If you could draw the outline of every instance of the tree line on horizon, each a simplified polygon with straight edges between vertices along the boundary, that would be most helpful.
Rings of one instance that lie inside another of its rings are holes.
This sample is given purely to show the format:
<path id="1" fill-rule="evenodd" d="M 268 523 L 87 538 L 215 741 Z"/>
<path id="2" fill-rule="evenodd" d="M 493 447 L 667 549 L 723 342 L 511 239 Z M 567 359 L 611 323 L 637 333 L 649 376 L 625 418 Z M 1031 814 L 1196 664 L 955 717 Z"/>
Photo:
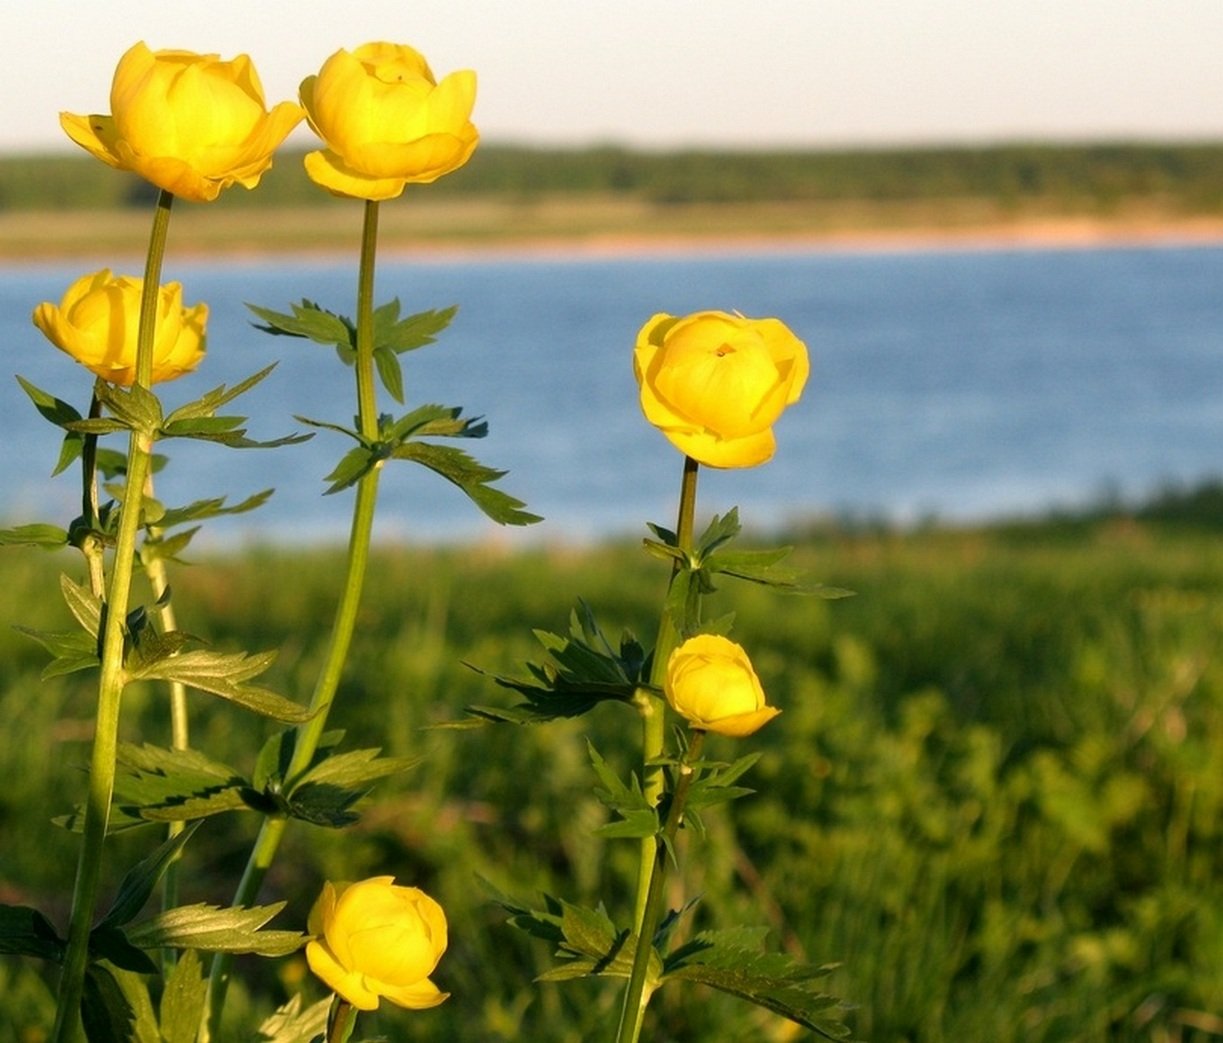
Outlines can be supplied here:
<path id="1" fill-rule="evenodd" d="M 1188 213 L 1223 212 L 1223 142 L 1170 144 L 1025 144 L 796 151 L 698 150 L 652 151 L 610 145 L 576 148 L 549 148 L 491 144 L 481 147 L 465 169 L 431 187 L 432 197 L 486 197 L 526 200 L 547 196 L 623 196 L 659 204 L 846 201 L 887 202 L 987 199 L 1011 205 L 1040 201 L 1101 210 L 1134 200 L 1152 200 Z M 147 205 L 148 185 L 133 176 L 116 174 L 83 154 L 0 156 L 0 211 L 116 208 Z M 298 207 L 325 204 L 330 199 L 306 178 L 299 161 L 302 150 L 284 150 L 255 193 L 230 193 L 221 205 Z"/>

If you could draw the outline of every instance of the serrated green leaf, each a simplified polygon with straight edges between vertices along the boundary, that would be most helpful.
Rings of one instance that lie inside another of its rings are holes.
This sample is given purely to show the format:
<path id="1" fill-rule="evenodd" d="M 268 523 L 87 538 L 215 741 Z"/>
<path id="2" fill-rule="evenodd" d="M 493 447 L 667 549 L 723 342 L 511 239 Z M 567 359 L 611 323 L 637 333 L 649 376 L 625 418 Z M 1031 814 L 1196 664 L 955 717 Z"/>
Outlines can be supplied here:
<path id="1" fill-rule="evenodd" d="M 714 515 L 706 528 L 696 542 L 697 556 L 703 559 L 719 547 L 735 538 L 740 533 L 741 529 L 737 507 L 734 507 L 723 516 Z"/>
<path id="2" fill-rule="evenodd" d="M 358 787 L 410 769 L 420 763 L 421 758 L 382 757 L 379 748 L 367 748 L 336 754 L 331 754 L 320 760 L 310 768 L 295 782 L 294 789 L 309 784 L 324 784 L 343 787 Z"/>
<path id="3" fill-rule="evenodd" d="M 131 679 L 175 681 L 226 699 L 262 716 L 288 723 L 302 723 L 312 716 L 311 711 L 267 689 L 245 683 L 251 678 L 265 671 L 275 657 L 274 651 L 252 655 L 245 653 L 222 653 L 204 650 L 196 650 L 156 661 L 128 674 Z"/>
<path id="4" fill-rule="evenodd" d="M 137 384 L 126 388 L 100 381 L 96 385 L 95 396 L 113 415 L 115 421 L 125 428 L 152 436 L 162 424 L 163 414 L 161 402 L 152 391 Z M 68 429 L 89 432 L 93 422 L 88 419 L 70 424 Z M 97 423 L 106 424 L 105 418 L 101 418 Z M 100 427 L 95 433 L 106 433 Z"/>
<path id="5" fill-rule="evenodd" d="M 654 836 L 661 830 L 657 809 L 646 800 L 636 774 L 632 774 L 630 783 L 626 785 L 610 767 L 588 739 L 587 744 L 588 754 L 600 785 L 594 789 L 596 797 L 619 818 L 596 829 L 596 834 L 612 838 L 644 838 Z"/>
<path id="6" fill-rule="evenodd" d="M 66 423 L 81 419 L 81 413 L 68 403 L 39 388 L 18 374 L 17 381 L 43 417 L 56 426 L 64 427 Z"/>
<path id="7" fill-rule="evenodd" d="M 67 531 L 57 526 L 49 524 L 33 523 L 0 530 L 0 545 L 29 545 L 50 548 L 65 546 L 69 543 Z"/>
<path id="8" fill-rule="evenodd" d="M 376 370 L 383 385 L 395 401 L 401 404 L 404 402 L 404 393 L 402 371 L 397 355 L 388 348 L 377 347 L 373 352 L 373 359 Z"/>
<path id="9" fill-rule="evenodd" d="M 87 588 L 77 583 L 65 574 L 60 575 L 60 589 L 66 603 L 79 624 L 96 639 L 100 631 L 102 609 L 101 600 Z"/>
<path id="10" fill-rule="evenodd" d="M 375 349 L 383 348 L 399 354 L 434 343 L 437 336 L 449 325 L 457 311 L 457 306 L 417 313 L 398 321 L 400 306 L 397 299 L 377 308 L 374 314 L 373 335 Z"/>
<path id="11" fill-rule="evenodd" d="M 149 975 L 157 973 L 158 967 L 145 952 L 129 943 L 122 929 L 113 926 L 99 925 L 91 931 L 89 943 L 90 954 L 93 959 L 106 961 L 119 969 L 142 975 Z"/>
<path id="12" fill-rule="evenodd" d="M 269 488 L 256 493 L 233 505 L 226 505 L 226 497 L 221 497 L 198 500 L 182 507 L 170 508 L 165 511 L 159 523 L 162 528 L 169 528 L 192 521 L 200 521 L 215 517 L 246 513 L 263 505 L 273 494 L 273 490 Z"/>
<path id="13" fill-rule="evenodd" d="M 664 964 L 663 983 L 673 980 L 695 981 L 754 1003 L 809 1029 L 828 1040 L 843 1040 L 851 1033 L 844 1023 L 845 1010 L 840 1000 L 819 990 L 814 984 L 835 969 L 832 965 L 816 966 L 798 963 L 785 954 L 765 952 L 755 946 L 760 934 L 737 932 L 705 932 L 670 955 Z"/>
<path id="14" fill-rule="evenodd" d="M 164 1043 L 195 1043 L 199 1029 L 207 997 L 207 981 L 202 975 L 200 958 L 194 950 L 187 950 L 179 957 L 167 978 L 159 1009 L 159 1027 Z"/>
<path id="15" fill-rule="evenodd" d="M 246 908 L 224 908 L 203 904 L 180 907 L 166 911 L 130 928 L 127 933 L 129 941 L 142 948 L 175 948 L 214 952 L 251 953 L 267 956 L 282 956 L 297 950 L 308 940 L 308 936 L 295 931 L 263 930 L 263 926 L 282 910 L 286 903 L 281 902 L 271 905 Z"/>
<path id="16" fill-rule="evenodd" d="M 302 1010 L 302 999 L 299 993 L 265 1020 L 258 1028 L 261 1043 L 312 1043 L 325 1032 L 331 1003 L 330 996 Z"/>
<path id="17" fill-rule="evenodd" d="M 122 927 L 135 918 L 151 896 L 154 889 L 169 865 L 194 833 L 199 824 L 193 824 L 166 840 L 153 852 L 130 869 L 124 876 L 113 904 L 94 930 Z"/>
<path id="18" fill-rule="evenodd" d="M 32 907 L 0 905 L 0 953 L 27 956 L 58 962 L 62 959 L 65 943 L 58 937 L 52 924 L 42 913 Z"/>
<path id="19" fill-rule="evenodd" d="M 418 442 L 408 442 L 395 447 L 391 455 L 398 459 L 410 460 L 422 464 L 458 486 L 490 519 L 500 524 L 525 525 L 541 521 L 541 517 L 523 510 L 523 502 L 489 485 L 508 473 L 485 467 L 460 449 Z"/>
<path id="20" fill-rule="evenodd" d="M 384 457 L 364 445 L 359 445 L 346 453 L 332 471 L 323 480 L 331 483 L 323 494 L 330 495 L 356 484 L 363 476 L 371 471 Z"/>
<path id="21" fill-rule="evenodd" d="M 136 1039 L 136 1014 L 112 972 L 102 964 L 95 963 L 87 966 L 81 1002 L 81 1013 L 82 1025 L 88 1043 L 133 1043 Z"/>
<path id="22" fill-rule="evenodd" d="M 259 329 L 267 333 L 309 339 L 317 343 L 334 346 L 351 353 L 355 347 L 355 327 L 350 320 L 329 311 L 303 297 L 301 304 L 291 304 L 292 314 L 281 313 L 250 304 L 245 305 L 256 315 L 264 321 L 266 325 L 253 324 Z"/>
<path id="23" fill-rule="evenodd" d="M 118 769 L 114 801 L 116 811 L 138 821 L 189 821 L 249 806 L 244 794 L 249 785 L 246 779 L 229 766 L 212 760 L 196 750 L 169 750 L 147 744 L 139 746 L 121 742 L 117 757 Z"/>

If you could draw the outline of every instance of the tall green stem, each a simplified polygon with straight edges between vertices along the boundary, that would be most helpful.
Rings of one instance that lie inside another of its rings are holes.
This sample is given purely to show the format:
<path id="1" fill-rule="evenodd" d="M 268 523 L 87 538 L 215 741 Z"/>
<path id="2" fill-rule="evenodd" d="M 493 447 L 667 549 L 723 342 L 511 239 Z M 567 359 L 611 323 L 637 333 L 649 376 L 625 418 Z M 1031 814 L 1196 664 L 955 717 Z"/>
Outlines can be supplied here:
<path id="1" fill-rule="evenodd" d="M 640 926 L 631 974 L 625 996 L 617 1036 L 617 1043 L 638 1043 L 645 1010 L 653 993 L 647 986 L 649 960 L 653 949 L 652 940 L 660 922 L 664 901 L 664 888 L 668 853 L 682 824 L 685 804 L 695 771 L 694 765 L 699 759 L 705 735 L 704 731 L 693 730 L 688 748 L 678 770 L 678 777 L 662 834 L 651 839 L 654 857 L 653 868 L 645 904 L 645 914 Z"/>
<path id="2" fill-rule="evenodd" d="M 343 671 L 355 628 L 368 559 L 381 467 L 381 462 L 358 480 L 349 539 L 347 570 L 333 625 L 329 647 L 310 701 L 311 719 L 299 727 L 285 781 L 291 789 L 295 778 L 308 768 L 317 750 Z M 359 270 L 356 327 L 356 388 L 360 434 L 371 441 L 377 438 L 378 425 L 373 347 L 373 294 L 378 226 L 378 202 L 366 201 Z M 273 861 L 288 822 L 284 817 L 267 817 L 263 821 L 232 902 L 236 907 L 252 904 Z M 223 952 L 215 957 L 211 967 L 204 1039 L 217 1040 L 233 957 Z"/>
<path id="3" fill-rule="evenodd" d="M 102 619 L 98 704 L 83 828 L 65 956 L 59 984 L 56 1020 L 51 1039 L 56 1043 L 72 1038 L 77 1030 L 88 959 L 88 947 L 101 875 L 104 849 L 115 779 L 121 696 L 125 683 L 124 662 L 125 622 L 128 610 L 145 482 L 149 472 L 153 439 L 149 433 L 133 431 L 129 440 L 126 482 L 111 573 Z M 150 388 L 160 278 L 173 196 L 162 190 L 157 201 L 145 269 L 137 347 L 136 386 Z"/>
<path id="4" fill-rule="evenodd" d="M 651 805 L 656 806 L 661 798 L 664 784 L 663 768 L 651 765 L 663 754 L 665 739 L 665 701 L 654 693 L 661 688 L 668 658 L 678 642 L 680 636 L 671 612 L 663 610 L 655 643 L 650 679 L 651 691 L 640 690 L 636 699 L 642 720 L 643 793 Z M 685 456 L 681 482 L 676 532 L 679 547 L 686 552 L 692 549 L 698 470 L 698 462 Z M 644 838 L 641 848 L 633 927 L 639 935 L 655 860 L 653 838 Z M 677 561 L 670 574 L 672 583 L 683 565 Z"/>

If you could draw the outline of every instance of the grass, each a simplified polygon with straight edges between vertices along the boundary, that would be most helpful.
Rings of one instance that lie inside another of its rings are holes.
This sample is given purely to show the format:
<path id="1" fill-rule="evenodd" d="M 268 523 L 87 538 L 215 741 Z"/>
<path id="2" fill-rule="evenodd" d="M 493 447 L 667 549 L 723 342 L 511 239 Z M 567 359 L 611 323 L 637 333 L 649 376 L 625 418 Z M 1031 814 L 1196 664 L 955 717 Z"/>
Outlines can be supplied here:
<path id="1" fill-rule="evenodd" d="M 750 742 L 765 755 L 747 779 L 757 795 L 708 816 L 709 835 L 688 865 L 685 893 L 706 895 L 688 928 L 767 922 L 778 945 L 811 962 L 839 962 L 828 987 L 855 1004 L 854 1035 L 879 1043 L 1201 1041 L 1223 1038 L 1223 678 L 1216 649 L 1223 626 L 1223 541 L 1192 510 L 1158 515 L 1111 514 L 1034 524 L 917 532 L 818 530 L 796 534 L 797 558 L 820 580 L 857 590 L 855 598 L 834 602 L 782 597 L 744 585 L 717 594 L 783 715 Z M 628 902 L 634 845 L 591 836 L 604 811 L 591 796 L 584 737 L 626 767 L 636 727 L 615 705 L 563 726 L 435 730 L 469 705 L 510 699 L 466 663 L 505 673 L 538 656 L 530 628 L 562 630 L 577 596 L 591 602 L 608 632 L 652 633 L 664 577 L 659 564 L 631 546 L 586 551 L 390 548 L 379 551 L 336 721 L 354 743 L 425 759 L 409 776 L 381 787 L 358 826 L 341 834 L 303 827 L 292 831 L 264 897 L 289 899 L 286 926 L 300 923 L 322 878 L 393 873 L 434 893 L 449 911 L 453 942 L 437 977 L 455 997 L 427 1015 L 388 1014 L 364 1027 L 393 1039 L 578 1041 L 610 1036 L 617 990 L 587 983 L 532 985 L 551 955 L 507 925 L 478 878 L 524 899 L 542 890 L 581 902 L 607 896 L 614 915 Z M 7 628 L 0 632 L 0 830 L 0 900 L 37 905 L 61 924 L 71 884 L 72 840 L 45 823 L 79 797 L 91 706 L 88 677 L 40 681 L 41 650 Z M 271 686 L 304 700 L 330 614 L 337 554 L 261 548 L 174 572 L 181 624 L 225 648 L 280 648 Z M 716 995 L 666 989 L 651 1010 L 653 1040 L 791 1040 L 786 1024 Z M 0 559 L 10 624 L 64 627 L 67 616 L 53 591 L 56 571 L 75 563 L 10 548 Z M 225 901 L 255 825 L 248 815 L 208 822 L 189 850 L 188 899 Z M 51 1001 L 35 966 L 7 959 L 0 968 L 0 1038 L 36 1040 Z M 194 743 L 245 767 L 266 730 L 201 697 L 193 703 Z M 233 1013 L 265 1012 L 304 978 L 300 958 L 246 968 Z M 161 693 L 134 688 L 124 707 L 129 736 L 165 740 Z"/>

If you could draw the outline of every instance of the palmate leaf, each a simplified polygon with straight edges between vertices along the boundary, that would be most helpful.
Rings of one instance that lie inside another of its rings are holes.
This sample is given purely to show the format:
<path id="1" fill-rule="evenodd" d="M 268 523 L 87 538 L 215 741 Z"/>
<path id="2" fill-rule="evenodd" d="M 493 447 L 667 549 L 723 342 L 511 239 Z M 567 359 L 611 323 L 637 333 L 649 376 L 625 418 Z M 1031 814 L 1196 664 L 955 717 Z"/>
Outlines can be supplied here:
<path id="1" fill-rule="evenodd" d="M 846 1009 L 839 999 L 821 991 L 815 984 L 836 969 L 834 965 L 814 966 L 797 962 L 786 954 L 765 952 L 760 945 L 764 931 L 736 929 L 726 932 L 704 932 L 669 955 L 665 961 L 662 983 L 678 980 L 697 982 L 752 1002 L 809 1029 L 827 1040 L 844 1040 L 851 1033 L 844 1020 Z"/>
<path id="2" fill-rule="evenodd" d="M 180 956 L 166 980 L 159 1008 L 159 1027 L 163 1043 L 195 1043 L 207 996 L 207 981 L 202 975 L 200 958 L 194 950 L 187 950 Z"/>
<path id="3" fill-rule="evenodd" d="M 268 1017 L 258 1029 L 260 1043 L 313 1043 L 325 1033 L 331 1001 L 329 996 L 302 1010 L 303 1003 L 300 993 Z M 193 1039 L 185 1042 L 193 1043 Z"/>
<path id="4" fill-rule="evenodd" d="M 0 905 L 0 954 L 29 956 L 56 962 L 62 959 L 65 942 L 58 937 L 52 923 L 40 912 L 32 907 Z"/>
<path id="5" fill-rule="evenodd" d="M 115 809 L 130 820 L 155 821 L 189 821 L 232 810 L 250 807 L 246 795 L 250 785 L 242 775 L 227 765 L 212 760 L 196 750 L 170 750 L 148 744 L 139 745 L 120 743 L 117 756 L 118 771 L 115 788 Z"/>
<path id="6" fill-rule="evenodd" d="M 188 686 L 223 698 L 262 716 L 288 723 L 301 723 L 313 716 L 308 709 L 270 690 L 245 683 L 265 671 L 275 657 L 275 652 L 254 654 L 240 653 L 223 653 L 206 650 L 195 650 L 171 655 L 142 664 L 128 671 L 129 679 L 176 681 Z"/>
<path id="7" fill-rule="evenodd" d="M 355 348 L 356 336 L 355 327 L 350 320 L 327 310 L 304 297 L 299 304 L 291 304 L 292 314 L 278 312 L 247 303 L 247 308 L 264 321 L 264 325 L 254 324 L 258 329 L 273 335 L 281 335 L 308 339 L 318 343 L 336 347 L 341 353 L 341 357 L 350 361 Z"/>
<path id="8" fill-rule="evenodd" d="M 525 525 L 542 521 L 541 517 L 523 510 L 525 503 L 489 485 L 504 476 L 507 472 L 485 467 L 460 449 L 418 442 L 407 442 L 394 448 L 391 454 L 394 458 L 414 461 L 427 467 L 458 486 L 492 520 L 500 524 Z"/>
<path id="9" fill-rule="evenodd" d="M 599 782 L 594 791 L 596 797 L 619 818 L 596 829 L 596 834 L 612 838 L 644 838 L 656 835 L 660 827 L 658 810 L 645 799 L 637 774 L 632 774 L 628 785 L 621 781 L 588 739 L 587 744 L 589 757 Z"/>
<path id="10" fill-rule="evenodd" d="M 563 637 L 538 629 L 534 635 L 551 657 L 544 664 L 526 663 L 530 678 L 487 674 L 499 685 L 519 692 L 526 701 L 513 707 L 468 706 L 466 712 L 486 720 L 524 724 L 582 715 L 604 700 L 631 701 L 648 676 L 649 664 L 639 643 L 629 633 L 622 636 L 618 654 L 600 629 L 590 608 L 583 600 L 571 613 L 569 637 Z"/>
<path id="11" fill-rule="evenodd" d="M 266 906 L 222 908 L 204 904 L 185 906 L 165 911 L 128 929 L 127 937 L 132 944 L 144 949 L 175 948 L 214 952 L 249 953 L 267 956 L 283 956 L 297 950 L 308 940 L 308 936 L 296 931 L 264 930 L 263 926 L 282 910 L 286 903 L 282 902 Z"/>

